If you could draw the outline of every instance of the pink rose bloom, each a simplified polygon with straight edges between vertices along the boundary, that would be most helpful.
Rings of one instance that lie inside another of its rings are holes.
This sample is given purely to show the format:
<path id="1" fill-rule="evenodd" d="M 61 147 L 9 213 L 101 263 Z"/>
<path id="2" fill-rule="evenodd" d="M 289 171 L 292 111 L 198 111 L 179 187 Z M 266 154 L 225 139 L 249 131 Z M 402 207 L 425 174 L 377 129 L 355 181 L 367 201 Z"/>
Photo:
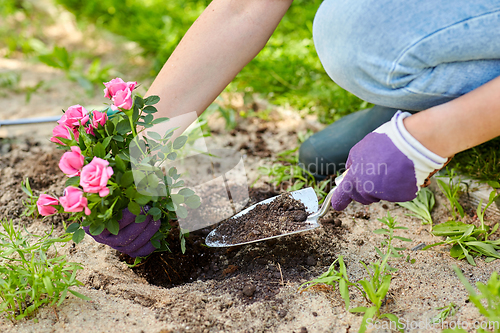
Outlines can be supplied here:
<path id="1" fill-rule="evenodd" d="M 64 191 L 64 195 L 58 199 L 66 212 L 78 212 L 85 211 L 85 215 L 89 215 L 92 213 L 88 207 L 88 203 L 87 198 L 83 197 L 83 192 L 79 189 L 72 186 L 68 186 Z"/>
<path id="2" fill-rule="evenodd" d="M 72 146 L 71 148 L 71 152 L 67 152 L 63 154 L 60 160 L 59 165 L 60 169 L 67 175 L 70 177 L 78 176 L 84 164 L 84 157 L 81 153 L 80 147 Z"/>
<path id="3" fill-rule="evenodd" d="M 96 110 L 92 111 L 92 119 L 89 125 L 86 129 L 86 133 L 94 135 L 94 129 L 97 129 L 99 125 L 104 126 L 106 122 L 108 119 L 107 114 L 104 112 L 100 112 Z"/>
<path id="4" fill-rule="evenodd" d="M 57 137 L 71 140 L 72 138 L 70 132 L 71 130 L 73 132 L 75 140 L 78 141 L 79 134 L 78 130 L 69 128 L 68 126 L 64 125 L 57 125 L 53 130 L 53 137 L 49 140 L 55 143 L 64 144 Z"/>
<path id="5" fill-rule="evenodd" d="M 49 195 L 45 194 L 41 194 L 38 199 L 36 204 L 40 215 L 44 216 L 48 216 L 56 213 L 57 209 L 53 206 L 60 204 L 59 203 L 57 199 Z"/>
<path id="6" fill-rule="evenodd" d="M 75 105 L 68 108 L 64 114 L 58 122 L 60 125 L 64 125 L 72 127 L 76 127 L 80 126 L 80 121 L 82 125 L 87 123 L 89 119 L 88 111 L 84 107 L 80 105 Z"/>
<path id="7" fill-rule="evenodd" d="M 103 159 L 96 157 L 95 156 L 90 163 L 83 167 L 80 177 L 80 184 L 85 192 L 90 193 L 99 193 L 99 197 L 106 197 L 109 193 L 109 188 L 106 187 L 108 181 L 113 174 L 113 170 L 112 167 L 109 167 L 109 162 Z"/>
<path id="8" fill-rule="evenodd" d="M 131 90 L 127 88 L 128 89 L 118 91 L 113 97 L 112 99 L 114 103 L 115 106 L 122 109 L 129 110 L 131 109 L 133 103 Z"/>
<path id="9" fill-rule="evenodd" d="M 104 83 L 105 87 L 104 92 L 104 97 L 109 98 L 111 98 L 110 99 L 114 97 L 118 91 L 124 91 L 128 89 L 128 90 L 133 91 L 137 85 L 137 82 L 125 82 L 120 78 L 115 78 L 108 82 Z"/>

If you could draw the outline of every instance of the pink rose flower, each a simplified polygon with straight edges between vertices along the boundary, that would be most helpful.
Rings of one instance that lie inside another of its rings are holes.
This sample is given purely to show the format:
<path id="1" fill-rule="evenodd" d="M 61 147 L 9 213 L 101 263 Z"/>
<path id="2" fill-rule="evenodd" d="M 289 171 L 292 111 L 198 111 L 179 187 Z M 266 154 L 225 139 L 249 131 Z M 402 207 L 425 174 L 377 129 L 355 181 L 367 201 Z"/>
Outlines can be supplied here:
<path id="1" fill-rule="evenodd" d="M 64 114 L 58 122 L 60 125 L 64 125 L 72 127 L 76 127 L 80 126 L 80 122 L 83 125 L 87 123 L 89 119 L 88 111 L 84 107 L 80 105 L 75 105 L 68 108 Z"/>
<path id="2" fill-rule="evenodd" d="M 71 152 L 67 152 L 63 154 L 60 160 L 59 165 L 60 169 L 67 175 L 70 177 L 78 176 L 84 164 L 84 157 L 81 153 L 80 147 L 72 146 L 71 148 Z"/>
<path id="3" fill-rule="evenodd" d="M 114 97 L 118 91 L 124 91 L 128 89 L 128 90 L 133 91 L 137 85 L 137 82 L 125 82 L 120 78 L 115 78 L 108 82 L 104 83 L 105 87 L 104 92 L 104 97 L 108 98 L 110 99 Z"/>
<path id="4" fill-rule="evenodd" d="M 88 165 L 84 166 L 81 172 L 80 184 L 85 192 L 90 193 L 99 193 L 99 197 L 106 197 L 109 193 L 109 188 L 106 187 L 108 181 L 113 174 L 113 170 L 112 167 L 109 167 L 109 162 L 103 159 L 96 157 L 94 157 L 92 161 Z"/>
<path id="5" fill-rule="evenodd" d="M 92 119 L 89 125 L 86 129 L 86 133 L 94 135 L 94 129 L 97 129 L 99 125 L 104 126 L 106 122 L 108 119 L 107 114 L 104 112 L 100 112 L 96 110 L 92 111 Z"/>
<path id="6" fill-rule="evenodd" d="M 53 206 L 60 204 L 59 203 L 57 199 L 49 195 L 45 194 L 41 194 L 38 199 L 36 204 L 40 215 L 44 216 L 48 216 L 56 213 L 57 209 Z"/>
<path id="7" fill-rule="evenodd" d="M 92 213 L 88 207 L 88 203 L 87 198 L 83 197 L 83 192 L 79 189 L 72 186 L 68 186 L 64 191 L 64 195 L 58 199 L 66 212 L 78 212 L 85 211 L 85 215 L 89 215 Z"/>
<path id="8" fill-rule="evenodd" d="M 78 141 L 79 135 L 78 129 L 74 129 L 69 127 L 65 125 L 57 125 L 53 130 L 53 137 L 49 140 L 55 143 L 64 144 L 57 137 L 71 140 L 72 138 L 70 133 L 73 132 L 74 137 L 76 141 Z"/>
<path id="9" fill-rule="evenodd" d="M 114 103 L 115 106 L 122 109 L 129 110 L 131 109 L 133 103 L 131 90 L 127 88 L 128 89 L 118 91 L 113 97 L 112 99 Z"/>

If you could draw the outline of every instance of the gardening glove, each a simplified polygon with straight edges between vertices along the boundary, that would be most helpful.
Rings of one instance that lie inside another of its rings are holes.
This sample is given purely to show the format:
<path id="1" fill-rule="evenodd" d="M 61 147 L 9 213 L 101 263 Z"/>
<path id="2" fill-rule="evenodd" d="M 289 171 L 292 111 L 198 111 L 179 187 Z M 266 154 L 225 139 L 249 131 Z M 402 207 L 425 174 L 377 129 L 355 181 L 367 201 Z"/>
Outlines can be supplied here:
<path id="1" fill-rule="evenodd" d="M 89 227 L 84 227 L 85 232 L 95 239 L 99 243 L 105 244 L 123 253 L 127 254 L 131 257 L 142 257 L 150 254 L 157 249 L 151 244 L 150 239 L 159 229 L 161 224 L 161 220 L 154 221 L 152 215 L 147 215 L 146 220 L 141 223 L 135 223 L 136 216 L 127 209 L 122 210 L 122 218 L 119 222 L 119 231 L 117 235 L 113 235 L 106 229 L 98 235 L 91 235 L 89 231 Z M 149 211 L 149 207 L 144 207 L 145 212 Z"/>
<path id="2" fill-rule="evenodd" d="M 395 202 L 405 202 L 415 198 L 420 187 L 428 182 L 429 177 L 444 166 L 450 160 L 437 155 L 426 148 L 409 133 L 404 126 L 403 119 L 411 115 L 410 113 L 398 111 L 391 120 L 367 135 L 350 150 L 346 165 L 347 170 L 342 181 L 338 185 L 331 199 L 332 207 L 338 211 L 345 209 L 352 199 L 365 205 L 384 200 Z"/>

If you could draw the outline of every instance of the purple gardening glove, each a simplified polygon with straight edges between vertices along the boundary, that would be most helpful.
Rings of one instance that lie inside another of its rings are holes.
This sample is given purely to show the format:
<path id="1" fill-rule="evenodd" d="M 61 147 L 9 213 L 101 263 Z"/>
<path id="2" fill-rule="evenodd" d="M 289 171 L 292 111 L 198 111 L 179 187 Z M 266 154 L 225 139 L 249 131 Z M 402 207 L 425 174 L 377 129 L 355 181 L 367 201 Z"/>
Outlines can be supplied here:
<path id="1" fill-rule="evenodd" d="M 98 242 L 109 246 L 123 253 L 127 254 L 131 257 L 140 257 L 149 255 L 156 249 L 150 242 L 151 237 L 159 230 L 161 224 L 161 220 L 153 221 L 152 215 L 147 215 L 146 220 L 141 223 L 135 223 L 135 219 L 136 215 L 132 214 L 127 208 L 122 211 L 122 218 L 119 222 L 120 229 L 119 230 L 118 235 L 112 235 L 106 228 L 100 235 L 90 235 L 89 231 L 89 227 L 84 227 L 85 232 L 94 238 Z M 149 207 L 145 207 L 146 213 Z"/>
<path id="2" fill-rule="evenodd" d="M 365 205 L 384 200 L 395 202 L 402 202 L 411 200 L 415 198 L 420 186 L 424 184 L 430 174 L 444 166 L 448 159 L 441 157 L 430 151 L 411 136 L 404 126 L 403 119 L 412 114 L 398 111 L 391 120 L 367 135 L 351 149 L 346 165 L 347 171 L 343 179 L 338 185 L 331 199 L 332 207 L 338 211 L 345 209 L 352 199 Z"/>

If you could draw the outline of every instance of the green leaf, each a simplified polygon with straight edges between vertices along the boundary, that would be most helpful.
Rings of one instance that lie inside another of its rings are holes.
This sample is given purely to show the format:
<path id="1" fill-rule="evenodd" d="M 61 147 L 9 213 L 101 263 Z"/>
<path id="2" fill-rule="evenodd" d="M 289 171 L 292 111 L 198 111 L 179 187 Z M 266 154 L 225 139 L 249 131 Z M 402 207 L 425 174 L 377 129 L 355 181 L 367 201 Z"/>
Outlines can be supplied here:
<path id="1" fill-rule="evenodd" d="M 179 136 L 174 140 L 173 147 L 175 149 L 179 149 L 183 147 L 186 142 L 188 138 L 187 136 Z"/>
<path id="2" fill-rule="evenodd" d="M 168 154 L 167 157 L 167 158 L 171 160 L 175 160 L 177 158 L 177 154 L 176 152 L 172 152 Z"/>
<path id="3" fill-rule="evenodd" d="M 347 284 L 345 280 L 344 279 L 340 279 L 339 282 L 339 291 L 345 303 L 346 312 L 347 311 L 349 310 L 350 303 L 349 292 Z"/>
<path id="4" fill-rule="evenodd" d="M 125 163 L 119 155 L 118 155 L 116 156 L 115 157 L 115 161 L 117 169 L 123 172 L 127 171 L 127 168 Z"/>
<path id="5" fill-rule="evenodd" d="M 378 234 L 389 234 L 389 231 L 387 229 L 381 228 L 379 229 L 377 229 L 373 231 L 373 233 Z"/>
<path id="6" fill-rule="evenodd" d="M 160 135 L 161 134 L 159 134 L 155 132 L 149 131 L 151 132 L 147 132 L 147 136 L 155 140 L 160 141 L 162 139 Z"/>
<path id="7" fill-rule="evenodd" d="M 399 236 L 395 236 L 393 237 L 402 241 L 410 242 L 412 241 L 411 239 Z"/>
<path id="8" fill-rule="evenodd" d="M 135 219 L 135 223 L 141 223 L 145 221 L 147 217 L 146 215 L 137 215 Z"/>
<path id="9" fill-rule="evenodd" d="M 122 176 L 120 180 L 120 185 L 124 187 L 128 187 L 129 186 L 134 182 L 134 178 L 133 174 L 131 170 L 127 170 Z"/>
<path id="10" fill-rule="evenodd" d="M 180 218 L 186 218 L 188 215 L 187 209 L 183 206 L 181 206 L 179 205 L 176 210 L 177 217 Z"/>
<path id="11" fill-rule="evenodd" d="M 201 204 L 201 201 L 199 196 L 193 195 L 194 196 L 187 197 L 185 200 L 185 204 L 190 208 L 194 209 L 198 208 Z"/>
<path id="12" fill-rule="evenodd" d="M 184 196 L 179 194 L 172 194 L 171 197 L 172 201 L 176 204 L 178 205 L 179 204 L 184 203 Z"/>
<path id="13" fill-rule="evenodd" d="M 461 235 L 467 231 L 469 229 L 470 225 L 459 221 L 455 221 L 451 220 L 444 223 L 436 225 L 433 227 L 432 234 L 436 236 L 454 236 Z"/>
<path id="14" fill-rule="evenodd" d="M 112 136 L 110 136 L 106 137 L 103 141 L 103 147 L 106 148 L 107 148 L 109 144 L 113 138 Z"/>
<path id="15" fill-rule="evenodd" d="M 163 118 L 157 118 L 152 121 L 151 124 L 155 125 L 169 120 L 169 118 L 165 117 L 161 117 Z"/>
<path id="16" fill-rule="evenodd" d="M 156 207 L 152 207 L 148 212 L 147 214 L 150 215 L 157 215 L 161 214 L 161 210 L 160 209 Z"/>
<path id="17" fill-rule="evenodd" d="M 363 333 L 366 331 L 367 327 L 368 319 L 371 319 L 376 314 L 377 310 L 378 310 L 376 306 L 371 306 L 373 307 L 368 308 L 365 313 L 362 319 L 362 322 L 359 329 L 358 333 Z"/>
<path id="18" fill-rule="evenodd" d="M 106 227 L 109 232 L 114 235 L 117 235 L 119 231 L 120 227 L 118 221 L 117 221 L 114 219 L 110 219 L 106 221 Z"/>
<path id="19" fill-rule="evenodd" d="M 73 233 L 77 231 L 80 227 L 80 224 L 78 223 L 73 223 L 69 225 L 66 230 L 67 233 Z"/>
<path id="20" fill-rule="evenodd" d="M 91 301 L 92 299 L 78 292 L 71 290 L 67 290 L 71 293 L 77 297 L 84 300 Z"/>
<path id="21" fill-rule="evenodd" d="M 189 197 L 195 194 L 195 193 L 192 189 L 186 188 L 184 188 L 182 189 L 177 193 L 185 197 Z"/>
<path id="22" fill-rule="evenodd" d="M 128 205 L 128 208 L 131 213 L 137 216 L 138 215 L 140 215 L 141 211 L 141 206 L 135 202 L 134 201 L 130 201 Z"/>
<path id="23" fill-rule="evenodd" d="M 120 121 L 117 126 L 116 129 L 117 133 L 121 135 L 123 135 L 129 133 L 131 130 L 130 124 L 128 119 L 123 119 L 125 120 Z"/>
<path id="24" fill-rule="evenodd" d="M 160 101 L 160 97 L 156 96 L 155 94 L 144 99 L 144 104 L 147 105 L 152 105 L 156 104 Z"/>
<path id="25" fill-rule="evenodd" d="M 92 224 L 89 226 L 89 230 L 90 234 L 95 236 L 100 234 L 104 231 L 105 227 L 104 223 L 103 223 L 96 224 Z"/>
<path id="26" fill-rule="evenodd" d="M 74 176 L 76 177 L 72 177 L 66 180 L 65 185 L 65 187 L 71 186 L 78 187 L 80 183 L 80 177 L 78 176 Z"/>
<path id="27" fill-rule="evenodd" d="M 113 141 L 114 140 L 118 142 L 124 142 L 124 138 L 120 135 L 114 135 L 113 137 Z"/>
<path id="28" fill-rule="evenodd" d="M 93 148 L 93 151 L 94 155 L 100 158 L 104 158 L 106 154 L 105 150 L 103 146 L 99 141 L 98 144 L 97 142 Z"/>
<path id="29" fill-rule="evenodd" d="M 78 244 L 79 243 L 82 241 L 85 235 L 85 231 L 82 229 L 78 229 L 74 234 L 73 232 L 72 240 L 76 243 Z"/>
<path id="30" fill-rule="evenodd" d="M 141 193 L 137 193 L 135 196 L 134 201 L 138 203 L 139 205 L 144 206 L 150 202 L 152 198 L 151 196 L 142 194 Z"/>
<path id="31" fill-rule="evenodd" d="M 157 109 L 153 106 L 149 106 L 151 105 L 147 106 L 142 110 L 145 113 L 149 114 L 153 114 L 157 112 Z"/>

